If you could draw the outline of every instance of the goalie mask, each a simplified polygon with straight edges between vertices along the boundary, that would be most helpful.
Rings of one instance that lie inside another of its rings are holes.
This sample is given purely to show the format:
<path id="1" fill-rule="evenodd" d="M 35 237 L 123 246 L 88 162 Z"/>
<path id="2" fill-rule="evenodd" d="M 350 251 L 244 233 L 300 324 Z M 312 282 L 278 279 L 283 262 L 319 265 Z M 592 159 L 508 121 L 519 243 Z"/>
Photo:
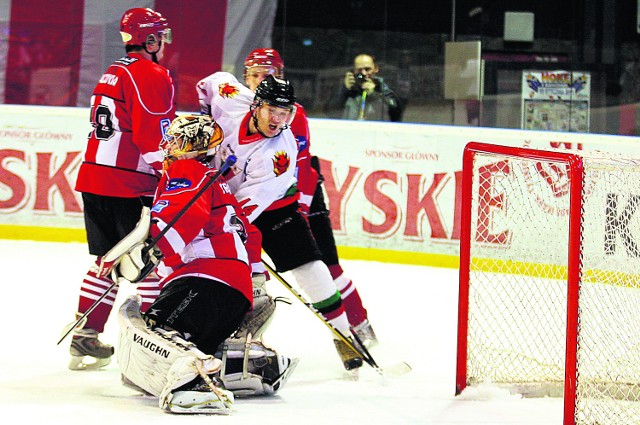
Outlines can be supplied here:
<path id="1" fill-rule="evenodd" d="M 207 165 L 211 160 L 216 152 L 218 147 L 224 139 L 224 135 L 221 128 L 212 117 L 205 115 L 185 115 L 177 117 L 173 120 L 167 132 L 166 138 L 162 141 L 161 146 L 164 153 L 164 167 L 166 170 L 173 161 L 183 159 L 195 159 Z"/>

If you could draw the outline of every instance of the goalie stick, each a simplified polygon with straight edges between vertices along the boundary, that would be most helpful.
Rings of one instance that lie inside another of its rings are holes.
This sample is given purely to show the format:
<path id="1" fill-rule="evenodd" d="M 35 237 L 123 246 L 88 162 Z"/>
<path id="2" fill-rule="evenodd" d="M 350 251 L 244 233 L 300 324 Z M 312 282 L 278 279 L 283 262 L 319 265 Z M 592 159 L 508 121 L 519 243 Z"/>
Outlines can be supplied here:
<path id="1" fill-rule="evenodd" d="M 411 371 L 412 369 L 408 363 L 402 362 L 389 368 L 381 368 L 374 359 L 367 348 L 364 345 L 358 336 L 354 332 L 353 336 L 359 346 L 358 348 L 334 326 L 308 301 L 294 288 L 267 262 L 263 259 L 260 259 L 270 273 L 281 283 L 300 301 L 320 319 L 332 332 L 336 336 L 340 339 L 352 349 L 358 353 L 368 365 L 372 367 L 377 373 L 384 377 L 386 372 L 395 375 L 402 375 Z"/>
<path id="2" fill-rule="evenodd" d="M 236 155 L 229 155 L 218 171 L 213 174 L 200 190 L 193 196 L 156 237 L 150 240 L 148 244 L 140 251 L 143 258 L 175 224 L 197 200 L 207 190 L 224 174 L 234 165 L 237 160 Z M 74 322 L 67 325 L 63 330 L 61 337 L 57 343 L 58 346 L 75 328 L 82 328 L 86 323 L 88 315 L 92 312 L 113 289 L 118 284 L 116 279 L 103 294 L 89 307 L 85 313 Z M 142 280 L 146 275 L 138 279 Z M 154 269 L 150 269 L 148 274 Z"/>

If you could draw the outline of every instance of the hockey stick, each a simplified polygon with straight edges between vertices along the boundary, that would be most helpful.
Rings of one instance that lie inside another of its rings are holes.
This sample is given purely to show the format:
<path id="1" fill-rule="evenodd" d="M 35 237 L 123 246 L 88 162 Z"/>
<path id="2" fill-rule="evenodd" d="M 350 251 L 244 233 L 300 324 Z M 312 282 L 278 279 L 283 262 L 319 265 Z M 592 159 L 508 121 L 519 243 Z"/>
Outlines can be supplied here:
<path id="1" fill-rule="evenodd" d="M 281 283 L 299 300 L 321 320 L 332 332 L 336 336 L 362 357 L 364 361 L 368 364 L 377 372 L 383 376 L 382 370 L 375 361 L 366 347 L 362 343 L 358 336 L 354 334 L 353 335 L 360 347 L 357 347 L 334 326 L 309 302 L 295 289 L 268 263 L 264 259 L 260 259 L 270 273 L 275 276 L 277 280 Z"/>
<path id="2" fill-rule="evenodd" d="M 200 196 L 208 190 L 213 183 L 214 183 L 234 165 L 237 160 L 236 155 L 229 155 L 216 173 L 209 177 L 209 181 L 196 193 L 174 217 L 157 236 L 150 240 L 148 244 L 141 251 L 141 256 L 146 255 L 158 242 L 175 224 L 197 200 Z M 68 325 L 63 328 L 63 333 L 57 344 L 58 345 L 76 328 L 82 324 L 81 329 L 86 323 L 87 317 L 102 301 L 111 291 L 117 284 L 115 280 L 110 287 L 91 305 L 83 315 L 74 322 Z M 149 272 L 153 270 L 152 268 Z"/>
<path id="3" fill-rule="evenodd" d="M 148 245 L 142 249 L 142 255 L 147 254 L 157 243 L 175 224 L 179 218 L 186 213 L 186 212 L 197 200 L 200 196 L 208 190 L 210 186 L 214 183 L 234 165 L 237 160 L 236 155 L 229 155 L 216 173 L 209 177 L 210 179 L 190 200 L 174 217 L 157 236 L 150 240 Z"/>
<path id="4" fill-rule="evenodd" d="M 87 317 L 102 301 L 113 289 L 117 284 L 116 282 L 113 282 L 107 289 L 87 310 L 83 315 L 74 322 L 70 323 L 64 327 L 60 338 L 56 345 L 58 345 L 76 328 L 82 329 L 87 321 Z"/>

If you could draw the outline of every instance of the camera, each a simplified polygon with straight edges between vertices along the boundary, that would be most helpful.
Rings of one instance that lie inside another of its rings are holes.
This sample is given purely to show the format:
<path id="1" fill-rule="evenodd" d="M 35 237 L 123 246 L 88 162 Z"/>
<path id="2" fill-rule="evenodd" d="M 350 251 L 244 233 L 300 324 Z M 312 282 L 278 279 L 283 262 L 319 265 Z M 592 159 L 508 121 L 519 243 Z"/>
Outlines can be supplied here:
<path id="1" fill-rule="evenodd" d="M 355 76 L 355 80 L 357 85 L 360 86 L 366 81 L 366 77 L 365 75 L 361 73 L 357 73 Z"/>

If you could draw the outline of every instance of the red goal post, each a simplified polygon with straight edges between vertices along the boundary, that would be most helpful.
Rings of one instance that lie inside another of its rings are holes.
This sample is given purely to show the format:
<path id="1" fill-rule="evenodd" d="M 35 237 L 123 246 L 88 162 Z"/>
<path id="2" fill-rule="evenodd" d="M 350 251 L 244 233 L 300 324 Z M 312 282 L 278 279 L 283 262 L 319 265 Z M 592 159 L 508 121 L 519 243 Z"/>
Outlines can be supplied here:
<path id="1" fill-rule="evenodd" d="M 640 251 L 633 237 L 640 239 L 640 219 L 635 214 L 640 206 L 640 161 L 613 154 L 589 151 L 546 150 L 471 142 L 464 149 L 463 165 L 457 365 L 456 370 L 456 395 L 468 386 L 486 382 L 507 387 L 526 396 L 564 396 L 564 423 L 640 423 Z"/>

